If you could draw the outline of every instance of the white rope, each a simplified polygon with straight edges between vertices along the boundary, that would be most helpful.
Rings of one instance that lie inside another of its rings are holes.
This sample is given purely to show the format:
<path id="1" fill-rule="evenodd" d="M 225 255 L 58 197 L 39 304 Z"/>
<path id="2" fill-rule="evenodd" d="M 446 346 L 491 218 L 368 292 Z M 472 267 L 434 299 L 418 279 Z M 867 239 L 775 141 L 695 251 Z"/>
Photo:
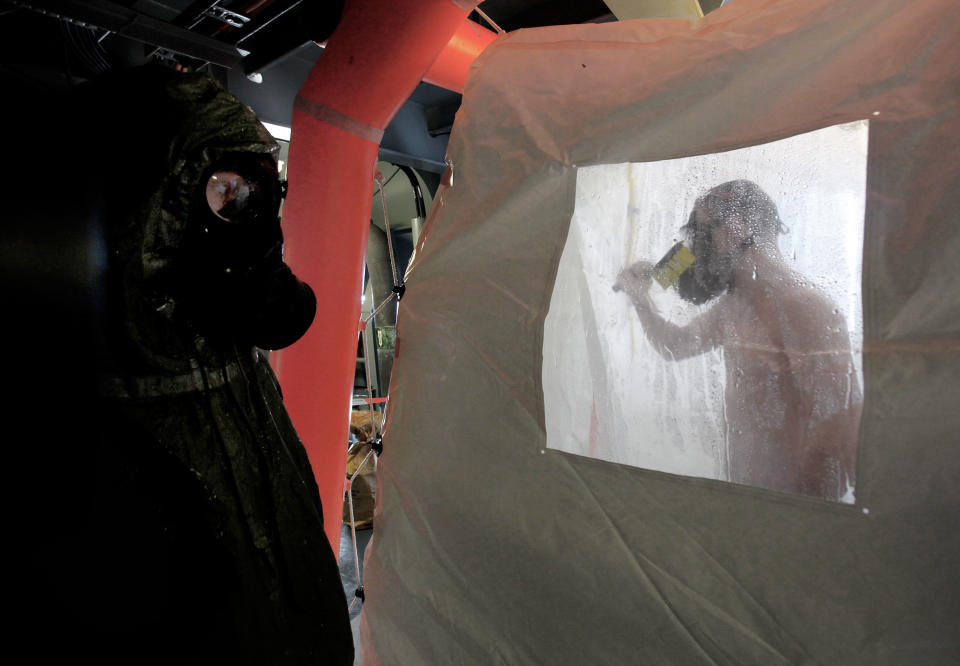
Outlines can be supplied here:
<path id="1" fill-rule="evenodd" d="M 383 211 L 385 228 L 392 274 L 393 283 L 396 288 L 400 286 L 398 278 L 391 233 L 386 204 L 384 190 L 384 181 L 382 173 L 378 171 L 376 175 L 375 179 L 380 189 L 382 207 Z"/>
<path id="2" fill-rule="evenodd" d="M 376 457 L 372 448 L 358 466 L 353 475 L 349 477 L 347 494 L 350 523 L 350 529 L 352 544 L 354 563 L 356 586 L 356 590 L 363 589 L 359 560 L 359 554 L 357 545 L 356 526 L 352 488 L 354 481 L 363 471 L 371 457 L 376 461 Z M 348 612 L 352 610 L 357 601 L 361 598 L 355 594 L 349 605 Z M 371 420 L 374 421 L 373 416 L 371 412 Z"/>
<path id="3" fill-rule="evenodd" d="M 370 414 L 371 423 L 373 428 L 374 441 L 379 440 L 379 429 L 375 415 L 375 408 L 373 400 L 372 384 L 371 380 L 370 363 L 367 357 L 368 341 L 368 326 L 365 326 L 362 331 L 363 346 L 364 354 L 364 362 L 366 378 L 368 403 Z"/>
<path id="4" fill-rule="evenodd" d="M 367 317 L 362 317 L 360 323 L 369 414 L 372 428 L 372 442 L 379 442 L 381 435 L 377 415 L 381 413 L 374 402 L 372 386 L 371 364 L 368 352 L 368 337 L 369 325 L 380 312 L 398 296 L 397 291 L 393 291 Z M 372 457 L 374 464 L 374 470 L 376 470 L 378 456 L 372 447 L 348 479 L 348 490 L 347 497 L 357 590 L 363 590 L 357 544 L 355 515 L 352 489 L 355 479 L 363 472 Z M 384 192 L 384 180 L 382 174 L 378 172 L 375 178 L 380 191 L 392 276 L 394 287 L 401 287 L 398 276 Z M 352 610 L 360 598 L 356 593 L 350 602 L 348 612 Z M 348 448 L 348 456 L 361 443 L 356 442 Z"/>
<path id="5" fill-rule="evenodd" d="M 497 24 L 486 14 L 478 7 L 474 10 L 500 34 L 505 34 L 505 31 Z"/>
<path id="6" fill-rule="evenodd" d="M 360 475 L 367 463 L 371 456 L 375 455 L 373 450 L 371 449 L 364 458 L 358 466 L 356 471 L 350 478 L 350 483 L 351 487 L 356 477 Z M 351 509 L 351 521 L 353 521 L 352 507 Z"/>
<path id="7" fill-rule="evenodd" d="M 389 303 L 397 296 L 396 292 L 392 292 L 391 294 L 387 296 L 375 310 L 369 315 L 367 317 L 361 318 L 361 325 L 365 328 L 369 321 L 373 320 L 376 315 Z"/>

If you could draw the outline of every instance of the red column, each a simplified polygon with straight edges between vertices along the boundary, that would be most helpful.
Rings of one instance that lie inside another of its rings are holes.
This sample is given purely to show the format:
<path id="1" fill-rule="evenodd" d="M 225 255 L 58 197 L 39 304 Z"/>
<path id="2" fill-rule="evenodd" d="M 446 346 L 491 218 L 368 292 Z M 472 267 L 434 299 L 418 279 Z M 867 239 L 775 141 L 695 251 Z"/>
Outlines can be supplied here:
<path id="1" fill-rule="evenodd" d="M 351 394 L 355 367 L 363 267 L 373 192 L 373 180 L 381 133 L 463 21 L 473 3 L 449 0 L 348 0 L 340 24 L 298 95 L 293 115 L 288 174 L 290 187 L 283 211 L 286 261 L 298 276 L 310 284 L 317 294 L 318 310 L 315 322 L 301 341 L 272 355 L 289 413 L 309 455 L 323 502 L 325 529 L 334 551 L 338 553 Z"/>
<path id="2" fill-rule="evenodd" d="M 465 19 L 422 78 L 426 82 L 458 92 L 462 93 L 469 67 L 484 49 L 496 39 L 496 34 L 472 21 Z"/>

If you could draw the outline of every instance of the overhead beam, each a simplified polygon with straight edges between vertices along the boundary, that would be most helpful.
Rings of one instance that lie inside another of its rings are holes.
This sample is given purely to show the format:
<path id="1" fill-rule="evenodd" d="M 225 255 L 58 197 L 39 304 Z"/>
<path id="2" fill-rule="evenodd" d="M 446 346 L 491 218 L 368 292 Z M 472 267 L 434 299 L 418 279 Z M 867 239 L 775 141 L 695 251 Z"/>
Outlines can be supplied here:
<path id="1" fill-rule="evenodd" d="M 82 25 L 99 28 L 185 56 L 229 68 L 235 66 L 244 55 L 233 46 L 152 17 L 107 0 L 11 0 L 14 5 Z"/>

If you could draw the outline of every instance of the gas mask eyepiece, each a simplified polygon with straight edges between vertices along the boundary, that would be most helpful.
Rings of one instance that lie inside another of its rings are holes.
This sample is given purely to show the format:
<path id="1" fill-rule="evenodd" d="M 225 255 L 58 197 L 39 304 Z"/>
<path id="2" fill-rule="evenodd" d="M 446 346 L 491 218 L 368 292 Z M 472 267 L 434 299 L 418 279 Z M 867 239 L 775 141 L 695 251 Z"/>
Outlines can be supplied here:
<path id="1" fill-rule="evenodd" d="M 243 223 L 250 223 L 277 216 L 284 191 L 276 170 L 269 159 L 242 156 L 234 158 L 228 158 L 215 166 L 206 181 L 203 197 L 211 213 L 224 222 Z"/>
<path id="2" fill-rule="evenodd" d="M 259 188 L 258 184 L 233 171 L 216 171 L 208 180 L 205 191 L 206 200 L 212 212 L 220 218 L 226 221 L 239 221 L 252 206 Z"/>

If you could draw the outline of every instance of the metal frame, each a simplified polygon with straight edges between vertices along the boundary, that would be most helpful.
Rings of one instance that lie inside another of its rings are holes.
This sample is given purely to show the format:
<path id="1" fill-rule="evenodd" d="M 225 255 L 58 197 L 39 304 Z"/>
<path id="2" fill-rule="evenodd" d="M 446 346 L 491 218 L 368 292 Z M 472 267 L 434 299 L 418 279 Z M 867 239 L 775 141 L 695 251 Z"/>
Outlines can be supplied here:
<path id="1" fill-rule="evenodd" d="M 245 54 L 233 46 L 152 17 L 107 0 L 9 0 L 14 5 L 77 24 L 84 27 L 93 27 L 111 32 L 198 60 L 230 68 L 238 64 Z"/>

